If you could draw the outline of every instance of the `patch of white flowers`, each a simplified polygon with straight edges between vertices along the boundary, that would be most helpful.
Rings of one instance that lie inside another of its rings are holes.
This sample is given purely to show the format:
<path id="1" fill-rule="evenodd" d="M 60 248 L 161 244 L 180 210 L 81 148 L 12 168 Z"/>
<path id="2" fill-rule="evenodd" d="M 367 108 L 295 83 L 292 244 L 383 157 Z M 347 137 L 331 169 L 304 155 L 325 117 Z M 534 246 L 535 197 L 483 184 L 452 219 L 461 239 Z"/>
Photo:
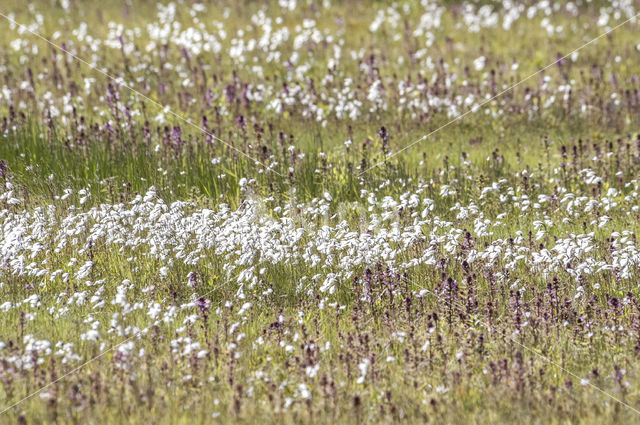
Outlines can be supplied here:
<path id="1" fill-rule="evenodd" d="M 132 80 L 125 83 L 139 90 L 147 90 L 147 73 L 170 73 L 187 89 L 196 89 L 187 60 L 164 62 L 161 46 L 170 46 L 193 57 L 205 55 L 216 61 L 231 61 L 234 68 L 260 77 L 259 81 L 246 84 L 242 89 L 246 99 L 259 105 L 262 110 L 278 115 L 292 111 L 325 125 L 330 118 L 356 120 L 364 116 L 375 118 L 380 111 L 410 111 L 410 118 L 441 111 L 452 117 L 466 110 L 476 110 L 483 101 L 492 96 L 489 57 L 466 58 L 481 79 L 479 86 L 483 92 L 454 97 L 429 90 L 429 96 L 423 96 L 428 84 L 437 81 L 460 57 L 438 68 L 429 48 L 435 40 L 446 37 L 441 24 L 446 8 L 428 0 L 423 0 L 420 4 L 398 3 L 377 10 L 368 28 L 374 38 L 388 32 L 396 35 L 385 42 L 400 47 L 403 41 L 402 32 L 407 30 L 417 40 L 417 49 L 412 55 L 425 79 L 412 81 L 394 79 L 389 75 L 372 77 L 379 64 L 366 61 L 364 49 L 347 48 L 347 35 L 341 27 L 319 23 L 313 19 L 294 20 L 295 25 L 286 22 L 284 16 L 298 13 L 299 3 L 292 0 L 281 0 L 279 13 L 286 15 L 271 19 L 264 10 L 258 10 L 242 28 L 232 28 L 228 10 L 214 19 L 202 19 L 208 9 L 199 3 L 194 4 L 178 20 L 177 3 L 159 4 L 155 18 L 145 25 L 127 28 L 122 23 L 110 22 L 104 39 L 93 35 L 85 22 L 72 29 L 73 38 L 64 41 L 66 48 L 72 53 L 86 56 L 86 50 L 94 54 L 84 58 L 99 68 L 97 53 L 104 49 L 128 56 L 137 56 L 140 64 L 128 68 Z M 514 31 L 520 20 L 537 19 L 550 37 L 561 37 L 565 29 L 555 23 L 554 15 L 561 12 L 574 16 L 579 10 L 574 2 L 563 4 L 540 0 L 528 6 L 511 0 L 503 0 L 500 6 L 463 4 L 457 24 L 461 30 L 474 33 L 490 28 L 502 31 Z M 100 114 L 108 114 L 103 97 L 91 92 L 96 78 L 85 78 L 82 84 L 83 90 L 57 97 L 39 86 L 38 81 L 52 78 L 46 71 L 35 76 L 35 88 L 28 80 L 16 88 L 0 87 L 0 107 L 9 107 L 20 92 L 37 92 L 37 106 L 42 116 L 59 117 L 64 125 L 73 121 L 74 108 L 79 114 L 89 108 Z M 631 0 L 613 2 L 610 6 L 601 8 L 597 24 L 606 29 L 638 13 Z M 568 92 L 566 83 L 560 76 L 553 80 L 547 74 L 544 89 L 544 101 L 534 107 L 548 109 L 567 101 Z M 21 35 L 9 42 L 8 54 L 18 56 L 21 64 L 38 59 L 38 39 Z M 283 71 L 286 87 L 264 79 L 263 66 L 258 63 L 274 65 Z M 362 91 L 355 89 L 345 70 L 355 66 L 362 72 L 371 75 Z M 445 76 L 447 89 L 468 85 L 467 78 L 454 72 Z M 328 54 L 327 61 L 320 61 L 307 51 L 310 45 L 323 45 Z M 219 112 L 224 115 L 232 113 L 225 103 L 223 94 L 211 92 L 211 99 L 220 105 Z M 37 14 L 28 27 L 42 33 L 47 17 Z M 619 106 L 625 90 L 608 92 L 613 106 Z M 394 85 L 401 86 L 399 98 L 387 96 L 385 88 Z M 574 109 L 587 114 L 593 106 L 584 102 Z M 133 117 L 143 116 L 139 105 L 129 105 Z M 495 99 L 493 116 L 503 115 L 499 99 Z M 167 110 L 154 118 L 159 125 L 165 123 Z M 313 71 L 325 74 L 312 83 L 309 78 Z M 407 59 L 401 55 L 397 62 L 402 63 Z M 510 70 L 517 77 L 517 66 Z"/>

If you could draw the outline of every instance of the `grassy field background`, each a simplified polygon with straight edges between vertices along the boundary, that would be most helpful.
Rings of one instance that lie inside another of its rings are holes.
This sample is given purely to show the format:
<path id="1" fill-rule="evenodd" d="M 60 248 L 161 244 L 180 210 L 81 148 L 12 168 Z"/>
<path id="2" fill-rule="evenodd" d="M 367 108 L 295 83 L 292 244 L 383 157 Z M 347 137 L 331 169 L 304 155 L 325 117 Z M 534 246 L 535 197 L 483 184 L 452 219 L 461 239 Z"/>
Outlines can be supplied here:
<path id="1" fill-rule="evenodd" d="M 636 18 L 485 104 L 487 100 L 635 15 L 638 2 L 242 2 L 153 2 L 3 1 L 0 11 L 200 127 L 196 128 L 6 20 L 0 17 L 0 332 L 0 423 L 478 423 L 639 423 L 640 302 L 637 283 L 640 262 L 638 189 L 640 172 L 638 23 Z M 477 106 L 475 111 L 397 155 L 403 148 Z"/>

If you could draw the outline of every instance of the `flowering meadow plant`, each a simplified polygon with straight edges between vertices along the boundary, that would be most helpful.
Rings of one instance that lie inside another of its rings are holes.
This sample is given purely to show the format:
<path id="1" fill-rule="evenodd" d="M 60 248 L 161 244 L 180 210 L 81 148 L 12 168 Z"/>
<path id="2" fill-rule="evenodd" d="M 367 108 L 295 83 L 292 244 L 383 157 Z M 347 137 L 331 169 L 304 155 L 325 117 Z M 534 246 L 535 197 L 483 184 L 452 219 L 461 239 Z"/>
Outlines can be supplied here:
<path id="1" fill-rule="evenodd" d="M 640 240 L 640 43 L 640 4 L 635 1 L 342 1 L 274 0 L 263 2 L 189 1 L 161 2 L 120 0 L 95 6 L 78 0 L 4 1 L 0 6 L 0 290 L 0 423 L 268 423 L 477 423 L 626 424 L 640 421 Z"/>

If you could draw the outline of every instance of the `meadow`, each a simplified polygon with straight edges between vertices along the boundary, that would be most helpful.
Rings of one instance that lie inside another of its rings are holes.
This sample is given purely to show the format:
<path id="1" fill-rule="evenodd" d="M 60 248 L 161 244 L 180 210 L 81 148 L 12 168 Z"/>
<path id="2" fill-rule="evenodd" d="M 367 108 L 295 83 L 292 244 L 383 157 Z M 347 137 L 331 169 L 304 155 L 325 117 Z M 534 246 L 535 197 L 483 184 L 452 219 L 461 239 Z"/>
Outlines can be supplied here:
<path id="1" fill-rule="evenodd" d="M 457 424 L 640 424 L 640 200 L 640 3 L 633 0 L 520 1 L 460 0 L 385 1 L 283 0 L 258 2 L 117 0 L 99 3 L 77 0 L 2 1 L 0 12 L 0 424 L 213 424 L 384 423 Z"/>

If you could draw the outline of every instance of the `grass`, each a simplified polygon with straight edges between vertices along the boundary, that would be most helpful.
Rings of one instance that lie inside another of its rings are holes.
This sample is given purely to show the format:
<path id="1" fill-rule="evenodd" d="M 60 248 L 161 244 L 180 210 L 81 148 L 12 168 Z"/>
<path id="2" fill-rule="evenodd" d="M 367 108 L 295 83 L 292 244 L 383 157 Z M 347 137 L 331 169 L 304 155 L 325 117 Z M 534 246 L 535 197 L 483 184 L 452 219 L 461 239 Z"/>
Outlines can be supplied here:
<path id="1" fill-rule="evenodd" d="M 623 21 L 626 11 L 604 2 L 579 3 L 575 15 L 561 2 L 526 18 L 528 5 L 508 29 L 501 25 L 513 5 L 491 2 L 440 1 L 441 13 L 419 4 L 335 2 L 330 6 L 300 2 L 293 12 L 276 2 L 192 3 L 176 3 L 174 17 L 166 18 L 154 2 L 112 2 L 97 10 L 85 3 L 33 2 L 28 8 L 9 0 L 0 8 L 118 77 L 234 146 L 214 141 L 179 120 L 159 117 L 157 108 L 35 38 L 6 26 L 0 42 L 0 281 L 0 423 L 371 423 L 539 423 L 562 424 L 635 423 L 640 405 L 637 358 L 640 342 L 638 174 L 639 170 L 636 22 L 626 25 L 456 122 L 450 120 L 607 30 L 598 20 L 610 14 L 609 27 Z M 475 8 L 491 4 L 500 25 L 493 26 L 489 15 L 474 30 Z M 187 27 L 217 40 L 219 51 L 204 51 Z M 178 28 L 164 40 L 153 40 L 153 24 L 162 25 Z M 398 154 L 393 154 L 443 125 L 433 136 Z M 376 32 L 370 27 L 380 13 L 387 17 Z M 479 56 L 487 58 L 484 69 L 475 69 Z"/>

